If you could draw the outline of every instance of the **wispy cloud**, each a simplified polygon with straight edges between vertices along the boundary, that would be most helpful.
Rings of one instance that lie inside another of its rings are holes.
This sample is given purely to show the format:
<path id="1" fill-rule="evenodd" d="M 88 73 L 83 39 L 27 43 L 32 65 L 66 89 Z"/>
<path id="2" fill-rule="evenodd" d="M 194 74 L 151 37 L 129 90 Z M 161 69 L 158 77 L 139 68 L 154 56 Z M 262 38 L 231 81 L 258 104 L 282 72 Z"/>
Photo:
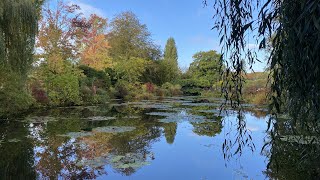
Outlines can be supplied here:
<path id="1" fill-rule="evenodd" d="M 81 10 L 79 10 L 79 13 L 81 13 L 86 17 L 90 17 L 91 14 L 95 14 L 102 17 L 106 17 L 106 14 L 102 11 L 104 10 L 95 7 L 86 3 L 84 3 L 78 0 L 79 1 L 75 0 L 71 0 L 69 4 L 76 4 L 80 6 Z"/>

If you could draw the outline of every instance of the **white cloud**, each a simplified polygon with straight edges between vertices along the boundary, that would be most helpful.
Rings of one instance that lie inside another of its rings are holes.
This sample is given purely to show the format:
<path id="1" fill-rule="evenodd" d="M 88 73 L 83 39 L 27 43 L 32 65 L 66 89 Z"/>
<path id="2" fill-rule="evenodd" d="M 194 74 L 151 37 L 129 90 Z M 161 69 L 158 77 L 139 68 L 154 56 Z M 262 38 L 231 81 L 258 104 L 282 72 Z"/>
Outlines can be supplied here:
<path id="1" fill-rule="evenodd" d="M 104 12 L 100 9 L 88 4 L 84 3 L 80 1 L 75 0 L 71 0 L 69 4 L 75 4 L 80 6 L 81 10 L 79 10 L 79 13 L 82 13 L 85 17 L 89 18 L 91 14 L 95 14 L 97 15 L 105 18 L 106 16 Z"/>

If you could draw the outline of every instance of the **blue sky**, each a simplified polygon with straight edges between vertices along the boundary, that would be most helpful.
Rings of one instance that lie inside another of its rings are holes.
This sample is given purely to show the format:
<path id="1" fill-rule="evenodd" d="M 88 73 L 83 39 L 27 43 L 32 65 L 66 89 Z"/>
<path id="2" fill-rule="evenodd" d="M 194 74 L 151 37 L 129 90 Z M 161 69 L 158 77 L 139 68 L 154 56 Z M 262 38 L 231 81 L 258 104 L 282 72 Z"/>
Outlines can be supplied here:
<path id="1" fill-rule="evenodd" d="M 178 48 L 179 62 L 179 66 L 183 69 L 189 66 L 192 61 L 192 55 L 199 51 L 215 50 L 220 51 L 218 33 L 214 30 L 210 30 L 213 26 L 213 11 L 212 7 L 204 7 L 201 0 L 72 0 L 69 2 L 77 4 L 82 8 L 82 12 L 87 16 L 93 13 L 111 19 L 116 15 L 124 11 L 131 11 L 136 14 L 142 23 L 147 25 L 150 32 L 155 43 L 160 45 L 162 49 L 164 48 L 166 41 L 169 37 L 173 37 L 175 40 Z M 265 65 L 260 63 L 253 66 L 256 71 L 262 71 Z M 254 47 L 256 45 L 250 45 Z"/>

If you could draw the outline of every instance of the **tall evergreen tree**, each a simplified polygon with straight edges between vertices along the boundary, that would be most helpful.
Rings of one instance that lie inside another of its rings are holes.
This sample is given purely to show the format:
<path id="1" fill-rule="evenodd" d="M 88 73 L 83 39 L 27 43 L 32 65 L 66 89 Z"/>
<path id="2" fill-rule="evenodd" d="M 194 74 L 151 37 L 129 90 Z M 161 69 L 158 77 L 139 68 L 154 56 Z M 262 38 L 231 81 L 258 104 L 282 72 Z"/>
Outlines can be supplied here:
<path id="1" fill-rule="evenodd" d="M 180 71 L 178 65 L 178 54 L 176 44 L 174 38 L 170 37 L 167 41 L 165 48 L 163 64 L 164 75 L 165 77 L 165 82 L 171 82 L 175 80 L 180 73 L 179 73 Z"/>
<path id="2" fill-rule="evenodd" d="M 165 48 L 164 56 L 165 60 L 168 60 L 173 62 L 177 65 L 178 64 L 177 59 L 178 61 L 178 56 L 176 44 L 174 38 L 170 37 L 167 41 Z"/>

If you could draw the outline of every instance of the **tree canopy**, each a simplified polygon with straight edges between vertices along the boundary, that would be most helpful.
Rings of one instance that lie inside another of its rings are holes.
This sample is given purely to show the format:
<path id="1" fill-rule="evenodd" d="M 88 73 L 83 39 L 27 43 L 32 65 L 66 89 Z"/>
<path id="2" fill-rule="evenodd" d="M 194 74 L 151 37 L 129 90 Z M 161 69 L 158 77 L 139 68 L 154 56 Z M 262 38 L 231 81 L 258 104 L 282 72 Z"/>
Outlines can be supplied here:
<path id="1" fill-rule="evenodd" d="M 129 59 L 132 57 L 138 58 L 142 58 L 148 60 L 153 60 L 158 59 L 160 55 L 160 51 L 158 46 L 153 43 L 150 32 L 148 30 L 146 25 L 141 23 L 136 15 L 129 11 L 128 12 L 124 12 L 118 15 L 112 19 L 110 25 L 111 29 L 108 35 L 108 40 L 111 47 L 111 56 L 116 59 Z"/>
<path id="2" fill-rule="evenodd" d="M 219 60 L 220 60 L 221 55 L 219 54 L 215 51 L 211 50 L 212 51 L 203 52 L 199 52 L 193 55 L 193 61 L 190 65 L 189 71 L 195 79 L 204 79 L 208 82 L 208 86 L 211 87 L 220 80 L 220 71 L 221 65 Z"/>
<path id="3" fill-rule="evenodd" d="M 217 91 L 217 90 L 220 85 L 220 69 L 224 69 L 224 66 L 221 65 L 220 60 L 221 55 L 215 51 L 213 50 L 209 50 L 211 51 L 205 51 L 197 52 L 197 53 L 193 55 L 193 62 L 191 63 L 189 68 L 185 75 L 188 77 L 183 80 L 182 86 L 183 84 L 183 86 L 184 91 L 188 94 L 195 95 L 200 95 L 203 90 L 204 89 L 208 90 Z"/>

